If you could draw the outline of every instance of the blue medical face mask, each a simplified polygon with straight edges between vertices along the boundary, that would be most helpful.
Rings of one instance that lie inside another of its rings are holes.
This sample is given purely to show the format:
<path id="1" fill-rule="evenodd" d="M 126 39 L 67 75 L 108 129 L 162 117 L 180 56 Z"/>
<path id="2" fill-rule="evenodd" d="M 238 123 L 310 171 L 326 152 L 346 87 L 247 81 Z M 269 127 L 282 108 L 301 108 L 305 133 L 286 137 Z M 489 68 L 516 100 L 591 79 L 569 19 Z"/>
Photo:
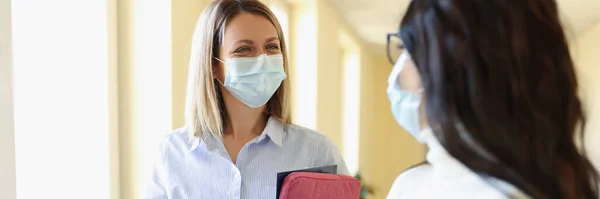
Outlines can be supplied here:
<path id="1" fill-rule="evenodd" d="M 422 90 L 415 92 L 401 89 L 399 85 L 399 76 L 405 66 L 406 61 L 410 60 L 410 55 L 405 52 L 400 57 L 396 63 L 388 79 L 388 85 L 387 92 L 391 105 L 391 110 L 398 124 L 411 134 L 418 141 L 422 143 L 424 142 L 420 127 L 419 114 L 419 109 L 421 104 L 422 94 Z"/>
<path id="2" fill-rule="evenodd" d="M 280 86 L 283 80 L 287 78 L 284 68 L 283 54 L 271 55 L 262 54 L 256 57 L 246 58 L 229 58 L 224 61 L 217 58 L 215 58 L 225 64 L 225 79 L 222 83 L 227 90 L 236 98 L 251 108 L 257 108 L 266 104 Z"/>

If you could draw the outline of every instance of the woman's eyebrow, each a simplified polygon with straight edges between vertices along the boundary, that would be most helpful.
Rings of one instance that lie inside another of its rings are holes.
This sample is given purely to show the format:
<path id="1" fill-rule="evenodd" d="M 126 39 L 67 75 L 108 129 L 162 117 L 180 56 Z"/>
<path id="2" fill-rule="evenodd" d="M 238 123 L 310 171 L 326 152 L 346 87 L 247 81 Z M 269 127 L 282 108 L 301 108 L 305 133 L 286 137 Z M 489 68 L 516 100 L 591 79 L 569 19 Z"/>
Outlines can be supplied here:
<path id="1" fill-rule="evenodd" d="M 264 43 L 268 43 L 276 40 L 279 40 L 279 38 L 277 37 L 271 37 L 265 40 L 267 41 Z"/>
<path id="2" fill-rule="evenodd" d="M 240 43 L 244 43 L 250 45 L 254 44 L 255 43 L 251 40 L 247 39 L 242 39 L 244 40 L 240 40 L 232 44 L 232 46 L 237 44 Z"/>

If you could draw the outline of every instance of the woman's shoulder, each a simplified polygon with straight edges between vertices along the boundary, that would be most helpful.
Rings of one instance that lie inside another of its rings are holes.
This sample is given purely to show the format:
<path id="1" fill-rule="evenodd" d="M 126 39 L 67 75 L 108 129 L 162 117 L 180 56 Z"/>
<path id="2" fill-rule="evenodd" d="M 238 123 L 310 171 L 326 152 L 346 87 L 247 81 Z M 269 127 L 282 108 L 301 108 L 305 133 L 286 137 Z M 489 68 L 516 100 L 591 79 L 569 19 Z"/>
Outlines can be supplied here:
<path id="1" fill-rule="evenodd" d="M 319 153 L 317 154 L 334 152 L 338 150 L 336 146 L 332 140 L 326 135 L 319 132 L 315 130 L 290 123 L 285 125 L 283 129 L 283 138 L 284 146 L 288 146 L 292 148 L 307 150 L 311 153 Z"/>
<path id="2" fill-rule="evenodd" d="M 412 186 L 416 186 L 427 181 L 431 176 L 432 172 L 433 169 L 431 165 L 427 164 L 419 164 L 419 165 L 411 167 L 400 174 L 396 179 L 393 184 L 393 187 L 398 187 L 402 189 L 406 189 L 406 187 Z"/>
<path id="3" fill-rule="evenodd" d="M 308 142 L 316 144 L 328 144 L 332 143 L 332 142 L 329 137 L 315 130 L 290 123 L 285 125 L 283 131 L 285 136 L 288 140 L 292 140 L 295 142 Z"/>
<path id="4" fill-rule="evenodd" d="M 438 175 L 434 174 L 433 166 L 426 164 L 423 164 L 410 168 L 399 175 L 396 179 L 391 188 L 387 198 L 389 199 L 404 198 L 477 198 L 500 199 L 505 199 L 508 197 L 504 194 L 507 193 L 515 198 L 528 198 L 511 191 L 504 192 L 487 183 L 477 175 L 473 174 L 456 176 L 449 178 L 442 178 Z"/>
<path id="5" fill-rule="evenodd" d="M 180 142 L 188 142 L 190 138 L 189 134 L 187 133 L 187 129 L 184 127 L 182 127 L 174 130 L 163 135 L 163 142 L 174 143 L 172 144 L 177 144 Z"/>
<path id="6" fill-rule="evenodd" d="M 349 174 L 347 167 L 338 149 L 332 140 L 327 136 L 314 130 L 293 124 L 287 124 L 284 128 L 285 145 L 295 149 L 296 152 L 300 151 L 304 151 L 306 155 L 312 157 L 309 159 L 314 159 L 314 165 L 317 166 L 338 165 L 338 174 L 347 175 Z"/>
<path id="7" fill-rule="evenodd" d="M 195 138 L 190 136 L 187 132 L 186 128 L 179 128 L 165 134 L 164 134 L 159 143 L 160 147 L 163 152 L 168 152 L 181 151 L 181 152 L 189 150 L 194 144 L 194 140 Z"/>
<path id="8" fill-rule="evenodd" d="M 403 198 L 412 198 L 416 191 L 422 186 L 430 179 L 432 171 L 432 166 L 428 164 L 424 164 L 420 164 L 412 167 L 406 170 L 399 175 L 395 180 L 389 192 L 387 197 L 388 199 Z"/>

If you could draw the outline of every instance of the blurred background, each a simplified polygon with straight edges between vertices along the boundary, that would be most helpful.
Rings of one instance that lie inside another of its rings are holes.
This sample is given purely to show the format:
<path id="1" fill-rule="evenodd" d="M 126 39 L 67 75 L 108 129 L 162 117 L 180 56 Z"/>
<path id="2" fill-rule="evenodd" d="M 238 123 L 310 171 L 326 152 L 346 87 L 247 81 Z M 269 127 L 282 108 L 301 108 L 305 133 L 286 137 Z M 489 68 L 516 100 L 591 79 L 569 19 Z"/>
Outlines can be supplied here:
<path id="1" fill-rule="evenodd" d="M 148 177 L 158 142 L 164 134 L 184 125 L 185 94 L 190 41 L 197 19 L 209 0 L 0 0 L 0 198 L 75 198 L 122 199 L 139 198 L 144 180 Z M 386 33 L 395 31 L 410 0 L 263 0 L 276 14 L 283 27 L 289 50 L 291 64 L 289 74 L 292 82 L 293 118 L 295 123 L 317 130 L 330 137 L 342 152 L 351 172 L 361 174 L 365 183 L 371 186 L 374 192 L 368 198 L 383 199 L 397 175 L 407 168 L 424 160 L 426 147 L 418 143 L 397 125 L 391 114 L 386 92 L 387 78 L 392 68 L 386 57 Z M 600 0 L 558 0 L 569 37 L 581 84 L 581 94 L 588 117 L 586 144 L 588 152 L 596 165 L 600 165 L 600 108 L 595 102 L 600 102 Z"/>

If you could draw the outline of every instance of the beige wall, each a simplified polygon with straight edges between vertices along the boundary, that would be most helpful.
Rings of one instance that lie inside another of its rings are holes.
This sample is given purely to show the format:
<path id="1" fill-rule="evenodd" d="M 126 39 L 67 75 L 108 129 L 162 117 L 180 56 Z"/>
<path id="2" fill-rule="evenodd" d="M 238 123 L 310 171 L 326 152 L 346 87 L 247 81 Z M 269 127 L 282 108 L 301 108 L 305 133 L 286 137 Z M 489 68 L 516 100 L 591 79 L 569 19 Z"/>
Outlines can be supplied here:
<path id="1" fill-rule="evenodd" d="M 120 197 L 121 180 L 120 165 L 120 153 L 119 114 L 119 61 L 118 22 L 118 0 L 107 0 L 108 20 L 107 18 L 108 54 L 108 100 L 109 150 L 109 167 L 110 199 L 119 199 Z"/>
<path id="2" fill-rule="evenodd" d="M 136 132 L 135 113 L 135 101 L 134 94 L 135 90 L 134 73 L 134 27 L 133 29 L 135 15 L 132 11 L 134 4 L 134 0 L 119 0 L 117 5 L 118 9 L 118 52 L 118 75 L 119 89 L 118 93 L 119 103 L 119 143 L 120 152 L 119 156 L 120 180 L 120 198 L 137 198 L 137 192 L 139 182 L 137 180 L 139 176 L 137 171 L 138 165 L 136 159 L 137 149 L 136 144 L 136 138 L 134 132 Z"/>
<path id="3" fill-rule="evenodd" d="M 2 0 L 0 3 L 0 111 L 0 184 L 0 198 L 11 199 L 16 199 L 15 148 L 14 126 L 12 84 L 12 66 L 11 27 L 11 0 Z"/>
<path id="4" fill-rule="evenodd" d="M 585 132 L 585 144 L 588 154 L 597 168 L 600 168 L 600 22 L 597 23 L 581 34 L 573 40 L 571 46 L 573 57 L 576 63 L 580 85 L 580 93 L 585 107 L 585 111 L 587 115 L 587 122 Z"/>
<path id="5" fill-rule="evenodd" d="M 343 149 L 343 93 L 344 88 L 343 84 L 344 50 L 340 41 L 340 35 L 342 31 L 348 32 L 348 29 L 341 17 L 330 4 L 329 1 L 318 1 L 316 5 L 317 25 L 317 83 L 317 119 L 316 126 L 319 131 L 328 135 L 339 148 Z M 294 52 L 300 54 L 301 52 Z"/>
<path id="6" fill-rule="evenodd" d="M 315 93 L 317 81 L 317 33 L 316 0 L 308 0 L 292 4 L 289 16 L 290 28 L 290 35 L 287 36 L 289 53 L 289 72 L 288 79 L 291 83 L 292 113 L 292 119 L 294 123 L 310 128 L 316 128 L 316 122 L 318 119 L 313 115 L 316 115 L 316 102 L 317 98 Z"/>
<path id="7" fill-rule="evenodd" d="M 361 55 L 361 86 L 360 131 L 359 170 L 363 175 L 366 182 L 374 187 L 375 195 L 369 198 L 385 198 L 393 181 L 385 180 L 389 178 L 395 178 L 397 170 L 402 170 L 406 168 L 399 168 L 389 169 L 394 152 L 389 152 L 387 144 L 387 136 L 393 121 L 388 118 L 390 110 L 388 107 L 389 103 L 385 91 L 387 84 L 388 67 L 391 71 L 390 65 L 380 61 L 384 59 L 380 56 L 375 56 L 369 53 L 363 52 Z M 414 162 L 407 159 L 406 162 Z"/>
<path id="8" fill-rule="evenodd" d="M 188 64 L 190 53 L 190 46 L 193 33 L 197 20 L 203 10 L 207 4 L 209 0 L 173 0 L 172 4 L 172 85 L 173 98 L 172 111 L 172 115 L 173 119 L 172 124 L 174 128 L 182 127 L 185 123 L 184 113 L 185 105 L 185 98 L 187 83 L 187 78 Z"/>

